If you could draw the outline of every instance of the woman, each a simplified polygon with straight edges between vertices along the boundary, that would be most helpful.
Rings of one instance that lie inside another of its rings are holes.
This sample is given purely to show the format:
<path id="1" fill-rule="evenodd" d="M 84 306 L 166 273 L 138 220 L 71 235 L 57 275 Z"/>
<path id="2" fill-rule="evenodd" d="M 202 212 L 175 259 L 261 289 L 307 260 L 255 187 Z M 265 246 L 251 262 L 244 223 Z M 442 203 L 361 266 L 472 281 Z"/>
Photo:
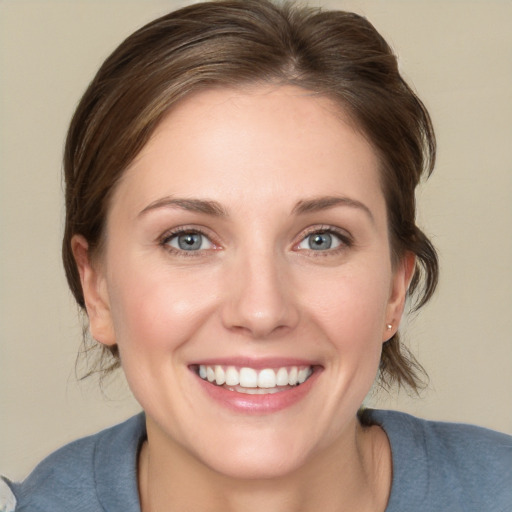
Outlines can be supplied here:
<path id="1" fill-rule="evenodd" d="M 91 336 L 104 347 L 104 369 L 120 365 L 145 413 L 117 427 L 65 447 L 44 461 L 23 484 L 9 484 L 21 510 L 250 510 L 263 507 L 272 510 L 504 510 L 511 505 L 511 438 L 477 428 L 426 422 L 398 413 L 362 410 L 361 405 L 377 374 L 382 384 L 420 387 L 421 368 L 401 347 L 397 332 L 407 296 L 415 294 L 418 308 L 432 296 L 438 278 L 435 250 L 415 223 L 414 190 L 422 175 L 432 172 L 436 143 L 427 111 L 397 72 L 396 60 L 386 43 L 365 19 L 349 13 L 312 11 L 258 1 L 200 3 L 154 21 L 131 36 L 109 57 L 86 92 L 71 123 L 65 151 L 66 215 L 63 255 L 68 281 L 79 305 L 87 311 Z"/>

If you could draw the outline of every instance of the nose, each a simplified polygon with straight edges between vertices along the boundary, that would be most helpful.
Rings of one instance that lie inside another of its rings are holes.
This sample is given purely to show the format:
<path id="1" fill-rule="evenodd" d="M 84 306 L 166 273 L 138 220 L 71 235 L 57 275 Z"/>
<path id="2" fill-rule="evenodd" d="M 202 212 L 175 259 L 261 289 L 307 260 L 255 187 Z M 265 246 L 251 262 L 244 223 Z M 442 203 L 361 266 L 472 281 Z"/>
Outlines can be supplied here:
<path id="1" fill-rule="evenodd" d="M 295 301 L 293 284 L 290 275 L 290 271 L 285 262 L 279 260 L 271 250 L 264 254 L 252 254 L 247 257 L 240 257 L 228 270 L 229 276 L 226 280 L 227 285 L 226 296 L 222 311 L 222 319 L 224 326 L 230 330 L 238 331 L 250 336 L 255 339 L 265 339 L 283 332 L 291 330 L 296 326 L 299 320 L 299 310 Z"/>

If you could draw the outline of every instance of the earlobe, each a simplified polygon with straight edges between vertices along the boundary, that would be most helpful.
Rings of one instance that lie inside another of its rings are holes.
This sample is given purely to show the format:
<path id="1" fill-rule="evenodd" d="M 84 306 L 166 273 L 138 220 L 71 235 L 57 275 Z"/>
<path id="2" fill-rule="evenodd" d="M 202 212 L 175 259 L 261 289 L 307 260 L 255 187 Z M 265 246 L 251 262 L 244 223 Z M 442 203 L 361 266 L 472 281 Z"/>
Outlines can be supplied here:
<path id="1" fill-rule="evenodd" d="M 386 321 L 383 332 L 383 343 L 396 334 L 405 306 L 408 289 L 414 273 L 416 257 L 413 253 L 407 252 L 403 257 L 396 269 L 394 271 L 386 315 Z"/>
<path id="2" fill-rule="evenodd" d="M 98 265 L 93 264 L 89 250 L 89 245 L 86 239 L 81 235 L 73 235 L 71 242 L 72 250 L 80 277 L 83 294 L 89 320 L 89 327 L 92 337 L 99 342 L 105 345 L 114 345 L 116 342 L 110 308 L 110 304 L 106 284 L 105 278 Z"/>

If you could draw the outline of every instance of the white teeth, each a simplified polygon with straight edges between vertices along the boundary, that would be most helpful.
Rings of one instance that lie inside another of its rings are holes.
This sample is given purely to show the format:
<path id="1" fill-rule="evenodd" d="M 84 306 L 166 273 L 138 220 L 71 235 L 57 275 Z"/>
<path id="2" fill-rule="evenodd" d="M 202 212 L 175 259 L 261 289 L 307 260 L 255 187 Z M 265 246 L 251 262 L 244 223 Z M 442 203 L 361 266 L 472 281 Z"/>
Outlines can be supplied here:
<path id="1" fill-rule="evenodd" d="M 234 391 L 241 393 L 253 395 L 256 394 L 272 394 L 277 393 L 281 391 L 279 388 L 267 388 L 269 389 L 261 388 L 244 388 L 239 386 L 235 388 L 234 387 Z"/>
<path id="2" fill-rule="evenodd" d="M 230 386 L 235 386 L 239 384 L 239 376 L 238 371 L 233 367 L 231 366 L 227 368 L 225 378 L 225 383 Z"/>
<path id="3" fill-rule="evenodd" d="M 307 368 L 305 368 L 298 371 L 298 382 L 301 384 L 306 381 L 306 380 L 310 374 L 309 371 L 311 369 Z"/>
<path id="4" fill-rule="evenodd" d="M 276 385 L 276 375 L 273 369 L 263 369 L 258 375 L 258 388 L 274 388 Z"/>
<path id="5" fill-rule="evenodd" d="M 225 383 L 226 379 L 225 373 L 223 368 L 221 366 L 217 365 L 216 367 L 215 365 L 215 380 L 217 385 L 221 385 Z"/>
<path id="6" fill-rule="evenodd" d="M 276 385 L 279 386 L 285 386 L 289 384 L 288 379 L 288 372 L 286 368 L 280 368 L 277 373 L 276 378 Z"/>
<path id="7" fill-rule="evenodd" d="M 246 390 L 254 389 L 273 390 L 279 387 L 295 386 L 304 383 L 313 372 L 312 367 L 282 367 L 277 369 L 267 368 L 258 371 L 252 368 L 246 367 L 238 369 L 233 366 L 224 367 L 220 365 L 211 366 L 205 365 L 199 365 L 198 371 L 199 375 L 203 380 L 207 380 L 220 386 L 224 385 L 232 387 L 242 388 Z"/>
<path id="8" fill-rule="evenodd" d="M 243 367 L 239 372 L 240 386 L 247 388 L 254 388 L 258 387 L 258 374 L 255 369 Z"/>

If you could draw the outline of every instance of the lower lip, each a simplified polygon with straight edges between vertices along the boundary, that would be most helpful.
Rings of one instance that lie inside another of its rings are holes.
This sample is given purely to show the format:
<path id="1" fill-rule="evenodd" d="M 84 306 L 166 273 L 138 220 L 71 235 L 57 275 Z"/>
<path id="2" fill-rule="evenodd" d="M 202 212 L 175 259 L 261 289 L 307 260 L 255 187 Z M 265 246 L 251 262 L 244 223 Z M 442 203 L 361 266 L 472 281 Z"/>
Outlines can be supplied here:
<path id="1" fill-rule="evenodd" d="M 306 397 L 314 385 L 321 371 L 315 370 L 311 376 L 303 383 L 290 389 L 275 393 L 261 394 L 249 394 L 228 390 L 221 386 L 214 385 L 196 375 L 202 389 L 208 394 L 208 396 L 223 406 L 236 412 L 247 414 L 271 414 L 283 410 L 296 404 Z"/>

